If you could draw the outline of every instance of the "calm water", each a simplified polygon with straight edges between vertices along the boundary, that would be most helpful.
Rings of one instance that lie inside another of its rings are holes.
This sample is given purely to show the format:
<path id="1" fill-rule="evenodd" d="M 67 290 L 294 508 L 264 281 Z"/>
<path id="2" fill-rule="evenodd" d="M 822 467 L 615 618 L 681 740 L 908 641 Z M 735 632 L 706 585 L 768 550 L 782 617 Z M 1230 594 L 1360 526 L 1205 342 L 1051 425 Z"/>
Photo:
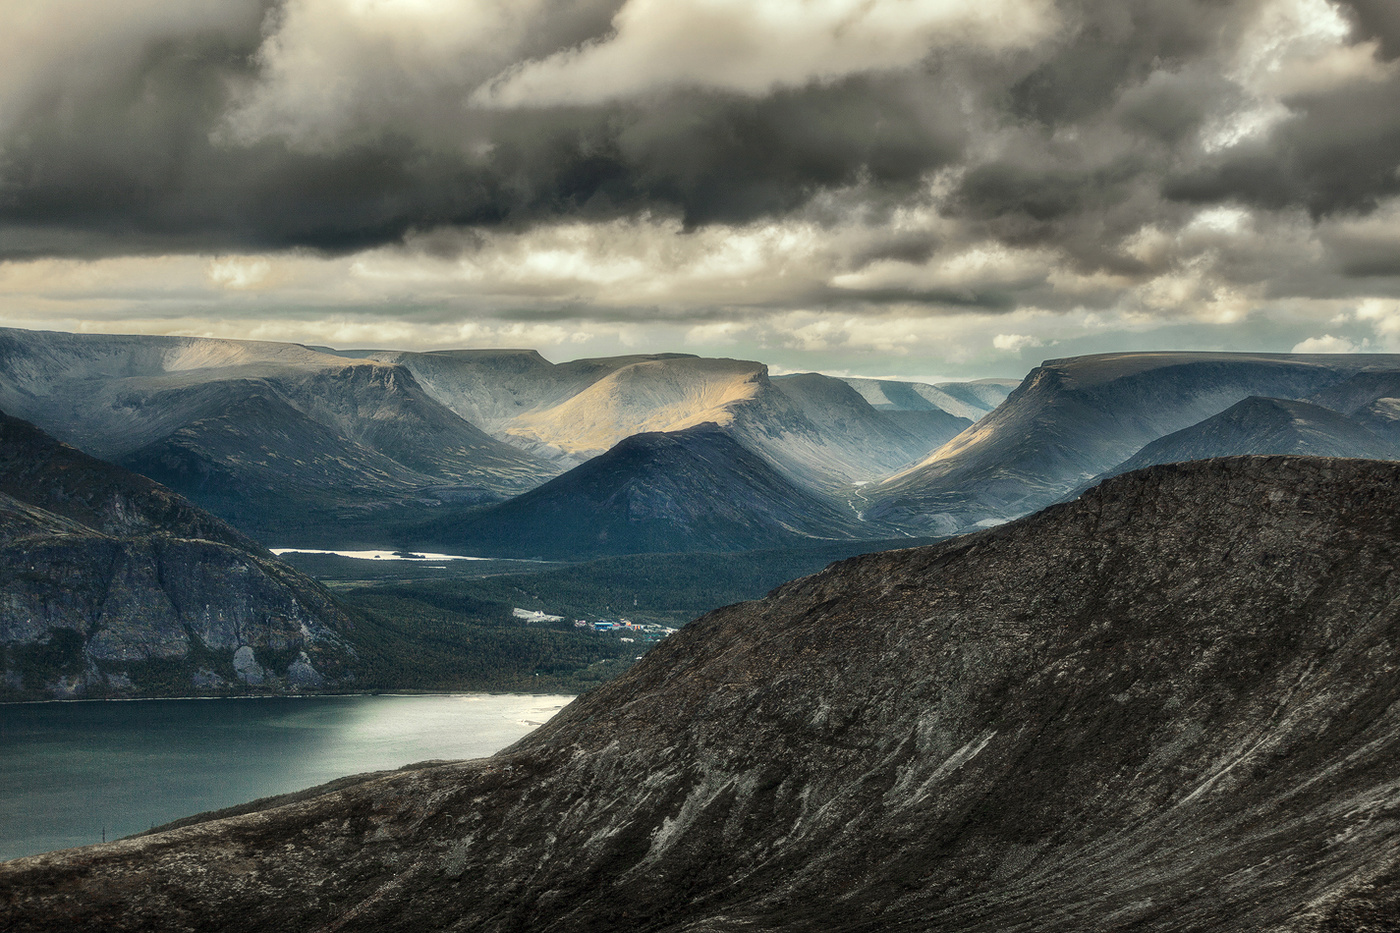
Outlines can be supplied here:
<path id="1" fill-rule="evenodd" d="M 104 827 L 108 841 L 191 814 L 300 789 L 359 772 L 388 769 L 423 760 L 483 757 L 507 746 L 550 718 L 572 697 L 474 694 L 453 696 L 268 698 L 23 704 L 0 706 L 0 860 L 100 841 Z"/>

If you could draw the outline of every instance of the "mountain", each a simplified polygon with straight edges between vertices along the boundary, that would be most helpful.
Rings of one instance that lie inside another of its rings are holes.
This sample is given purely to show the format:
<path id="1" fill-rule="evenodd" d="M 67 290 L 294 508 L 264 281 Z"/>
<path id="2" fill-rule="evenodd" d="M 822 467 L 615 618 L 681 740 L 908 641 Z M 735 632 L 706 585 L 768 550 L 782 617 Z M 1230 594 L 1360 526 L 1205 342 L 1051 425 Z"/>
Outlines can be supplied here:
<path id="1" fill-rule="evenodd" d="M 421 352 L 351 351 L 406 367 L 433 397 L 502 440 L 565 465 L 577 465 L 637 433 L 679 431 L 700 423 L 714 422 L 800 485 L 828 491 L 851 482 L 876 480 L 916 460 L 963 429 L 968 423 L 931 405 L 913 416 L 877 411 L 839 379 L 812 373 L 770 378 L 765 365 L 754 361 L 703 358 L 681 354 L 654 354 L 550 363 L 531 350 Z"/>
<path id="2" fill-rule="evenodd" d="M 998 409 L 928 456 L 924 461 L 868 490 L 869 517 L 906 528 L 948 533 L 1025 514 L 1059 499 L 1087 481 L 1125 461 L 1150 442 L 1214 416 L 1252 395 L 1298 400 L 1364 375 L 1400 372 L 1400 357 L 1387 355 L 1316 354 L 1126 353 L 1051 360 L 1034 369 Z"/>
<path id="3" fill-rule="evenodd" d="M 1100 479 L 1158 464 L 1243 455 L 1295 455 L 1376 459 L 1395 459 L 1400 456 L 1400 446 L 1378 436 L 1355 419 L 1312 403 L 1255 396 L 1244 400 L 1219 414 L 1148 444 L 1132 457 L 1106 473 Z"/>
<path id="4" fill-rule="evenodd" d="M 572 466 L 588 457 L 580 456 L 574 444 L 562 447 L 540 437 L 529 426 L 517 430 L 518 419 L 559 406 L 620 369 L 640 363 L 699 359 L 690 354 L 645 354 L 552 363 L 532 349 L 485 349 L 418 352 L 385 350 L 342 351 L 342 355 L 358 356 L 405 367 L 432 396 L 463 418 L 511 444 Z M 604 442 L 590 453 L 597 454 L 612 444 Z"/>
<path id="5" fill-rule="evenodd" d="M 1387 660 L 1400 654 L 1393 607 L 1400 594 L 1400 465 L 1355 460 L 1242 458 L 1153 467 L 1107 481 L 1080 499 L 1011 524 L 930 547 L 858 557 L 691 623 L 614 682 L 580 698 L 531 736 L 490 760 L 415 767 L 323 793 L 263 801 L 245 813 L 129 840 L 8 862 L 0 867 L 0 924 L 12 932 L 153 929 L 407 931 L 875 931 L 1251 931 L 1394 930 L 1400 923 L 1400 826 L 1390 817 L 1400 745 L 1400 678 Z"/>
<path id="6" fill-rule="evenodd" d="M 352 623 L 322 587 L 281 562 L 238 531 L 162 486 L 65 446 L 24 421 L 0 415 L 0 696 L 15 697 L 215 692 L 316 688 L 345 673 L 353 655 L 343 639 Z"/>
<path id="7" fill-rule="evenodd" d="M 813 543 L 818 540 L 880 537 L 848 511 L 798 487 L 716 425 L 708 423 L 669 433 L 651 432 L 626 437 L 612 449 L 537 488 L 505 503 L 434 522 L 417 532 L 417 539 L 460 550 L 471 550 L 494 555 L 576 559 L 609 554 L 690 551 L 735 551 Z"/>
<path id="8" fill-rule="evenodd" d="M 147 472 L 195 500 L 260 536 L 287 543 L 314 544 L 364 534 L 356 522 L 377 512 L 425 516 L 445 498 L 498 499 L 530 488 L 559 471 L 557 467 L 487 435 L 432 398 L 403 366 L 343 358 L 296 345 L 192 338 L 82 336 L 0 328 L 0 406 L 90 453 Z"/>
<path id="9" fill-rule="evenodd" d="M 993 410 L 1019 385 L 1019 380 L 989 379 L 958 383 L 953 382 L 930 385 L 925 383 L 854 377 L 845 377 L 844 381 L 855 389 L 876 409 L 882 411 L 941 411 L 973 423 Z"/>
<path id="10" fill-rule="evenodd" d="M 815 373 L 802 373 L 773 378 L 770 383 L 796 406 L 798 415 L 815 429 L 804 431 L 792 428 L 793 416 L 785 413 L 766 419 L 759 417 L 741 418 L 737 429 L 758 449 L 768 452 L 773 461 L 781 466 L 787 457 L 800 463 L 796 475 L 818 476 L 835 459 L 848 464 L 840 473 L 847 482 L 873 481 L 917 460 L 967 428 L 969 421 L 938 409 L 915 411 L 877 410 L 844 380 Z"/>
<path id="11" fill-rule="evenodd" d="M 816 373 L 772 378 L 760 362 L 653 353 L 552 364 L 533 350 L 466 350 L 420 353 L 386 350 L 336 351 L 290 344 L 175 337 L 110 337 L 0 329 L 0 405 L 85 450 L 161 481 L 264 541 L 305 546 L 381 545 L 385 536 L 430 519 L 445 505 L 487 503 L 519 494 L 639 433 L 670 432 L 714 422 L 797 485 L 822 496 L 849 490 L 851 484 L 869 484 L 912 464 L 969 423 L 923 399 L 916 408 L 877 410 L 846 382 Z M 948 391 L 912 387 L 964 409 L 999 391 L 989 383 L 945 386 Z"/>

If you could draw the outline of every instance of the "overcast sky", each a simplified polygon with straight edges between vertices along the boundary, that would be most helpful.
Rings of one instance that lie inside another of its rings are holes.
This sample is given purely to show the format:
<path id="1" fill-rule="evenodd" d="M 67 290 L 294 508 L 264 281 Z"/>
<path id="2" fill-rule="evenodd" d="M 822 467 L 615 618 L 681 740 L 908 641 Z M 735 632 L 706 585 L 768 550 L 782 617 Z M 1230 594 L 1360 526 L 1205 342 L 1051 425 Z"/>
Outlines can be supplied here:
<path id="1" fill-rule="evenodd" d="M 765 360 L 779 370 L 930 378 L 1021 374 L 1043 358 L 1119 349 L 1400 350 L 1400 4 L 1392 0 L 190 0 L 26 0 L 0 9 L 0 324 L 65 330 L 251 337 L 359 347 L 534 346 L 553 359 L 667 349 Z"/>

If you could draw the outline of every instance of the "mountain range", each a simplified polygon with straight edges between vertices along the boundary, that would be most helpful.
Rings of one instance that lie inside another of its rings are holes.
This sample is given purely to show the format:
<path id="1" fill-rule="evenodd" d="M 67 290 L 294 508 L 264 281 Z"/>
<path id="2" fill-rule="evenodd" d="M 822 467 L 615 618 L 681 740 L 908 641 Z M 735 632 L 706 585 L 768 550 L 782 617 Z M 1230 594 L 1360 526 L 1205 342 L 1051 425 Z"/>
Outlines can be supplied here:
<path id="1" fill-rule="evenodd" d="M 773 376 L 762 363 L 669 353 L 551 363 L 532 350 L 352 350 L 195 338 L 79 336 L 0 329 L 0 405 L 90 453 L 155 479 L 260 540 L 277 546 L 458 548 L 475 553 L 583 557 L 648 549 L 737 551 L 787 540 L 945 535 L 1000 523 L 1073 495 L 1104 477 L 1150 463 L 1224 454 L 1306 453 L 1390 458 L 1400 442 L 1400 357 L 1378 354 L 1122 353 L 1046 361 L 1013 388 L 1009 380 L 928 384 L 804 373 Z M 714 437 L 701 455 L 697 438 L 718 432 L 732 442 L 721 455 Z M 661 434 L 677 438 L 660 460 Z"/>
<path id="2" fill-rule="evenodd" d="M 340 351 L 289 344 L 192 338 L 90 336 L 0 329 L 0 406 L 86 451 L 154 478 L 264 541 L 308 546 L 382 543 L 387 529 L 428 523 L 526 491 L 640 433 L 677 431 L 712 422 L 795 484 L 820 497 L 836 496 L 852 482 L 872 482 L 919 458 L 972 423 L 906 390 L 918 404 L 873 406 L 845 381 L 817 374 L 770 378 L 763 363 L 665 354 L 550 363 L 533 351 Z M 983 414 L 1006 386 L 980 383 L 963 390 L 955 383 L 927 391 L 963 413 Z"/>
<path id="3" fill-rule="evenodd" d="M 1244 457 L 1152 467 L 1109 479 L 1074 502 L 940 545 L 857 557 L 691 623 L 617 680 L 580 698 L 528 738 L 488 760 L 428 764 L 254 805 L 170 831 L 0 864 L 0 925 L 9 931 L 92 930 L 589 931 L 1062 931 L 1380 931 L 1400 926 L 1400 824 L 1391 818 L 1400 732 L 1395 605 L 1400 595 L 1400 464 L 1360 460 Z"/>

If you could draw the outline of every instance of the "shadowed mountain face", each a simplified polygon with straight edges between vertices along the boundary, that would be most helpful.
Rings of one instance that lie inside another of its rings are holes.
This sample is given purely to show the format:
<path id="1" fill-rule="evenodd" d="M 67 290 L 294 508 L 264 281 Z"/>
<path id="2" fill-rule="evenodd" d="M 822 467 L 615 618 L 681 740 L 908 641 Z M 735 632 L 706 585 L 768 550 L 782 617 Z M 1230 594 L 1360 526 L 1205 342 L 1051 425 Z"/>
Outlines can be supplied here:
<path id="1" fill-rule="evenodd" d="M 698 620 L 654 650 L 626 676 L 578 700 L 532 736 L 493 759 L 413 770 L 273 809 L 133 840 L 9 862 L 0 867 L 0 924 L 13 931 L 78 930 L 606 931 L 1101 931 L 1390 930 L 1400 924 L 1400 829 L 1391 814 L 1400 741 L 1400 629 L 1400 465 L 1350 460 L 1239 458 L 1150 468 L 1110 480 L 1078 500 L 1012 524 L 931 547 L 859 557 Z"/>
<path id="2" fill-rule="evenodd" d="M 0 676 L 0 693 L 11 698 L 163 692 L 182 694 L 245 688 L 319 687 L 341 672 L 351 655 L 340 638 L 351 622 L 323 589 L 232 528 L 160 485 L 62 445 L 26 422 L 0 415 Z"/>
<path id="3" fill-rule="evenodd" d="M 147 471 L 198 502 L 263 537 L 291 543 L 318 543 L 305 535 L 308 528 L 351 539 L 367 509 L 422 516 L 437 505 L 437 492 L 495 499 L 533 487 L 558 469 L 487 435 L 429 396 L 403 367 L 329 355 L 297 345 L 188 338 L 88 336 L 0 329 L 0 405 L 89 453 Z"/>
<path id="4" fill-rule="evenodd" d="M 502 504 L 428 525 L 418 536 L 446 547 L 473 549 L 511 556 L 572 558 L 610 554 L 683 551 L 732 551 L 806 543 L 818 539 L 879 537 L 850 513 L 792 484 L 763 460 L 711 423 L 672 433 L 644 433 L 627 438 L 611 450 L 532 491 Z"/>
<path id="5" fill-rule="evenodd" d="M 1258 397 L 1251 397 L 1208 419 L 1146 445 L 1142 450 L 1100 478 L 1106 478 L 1157 464 L 1243 455 L 1292 455 L 1392 459 L 1400 455 L 1400 447 L 1370 430 L 1356 419 L 1310 403 Z"/>
<path id="6" fill-rule="evenodd" d="M 1287 355 L 1183 353 L 1129 353 L 1049 361 L 1033 371 L 1000 407 L 912 468 L 883 482 L 868 494 L 875 503 L 868 516 L 901 526 L 946 533 L 1021 515 L 1055 501 L 1138 452 L 1146 444 L 1217 414 L 1252 395 L 1301 400 L 1364 374 L 1400 372 L 1400 357 L 1380 355 Z"/>

